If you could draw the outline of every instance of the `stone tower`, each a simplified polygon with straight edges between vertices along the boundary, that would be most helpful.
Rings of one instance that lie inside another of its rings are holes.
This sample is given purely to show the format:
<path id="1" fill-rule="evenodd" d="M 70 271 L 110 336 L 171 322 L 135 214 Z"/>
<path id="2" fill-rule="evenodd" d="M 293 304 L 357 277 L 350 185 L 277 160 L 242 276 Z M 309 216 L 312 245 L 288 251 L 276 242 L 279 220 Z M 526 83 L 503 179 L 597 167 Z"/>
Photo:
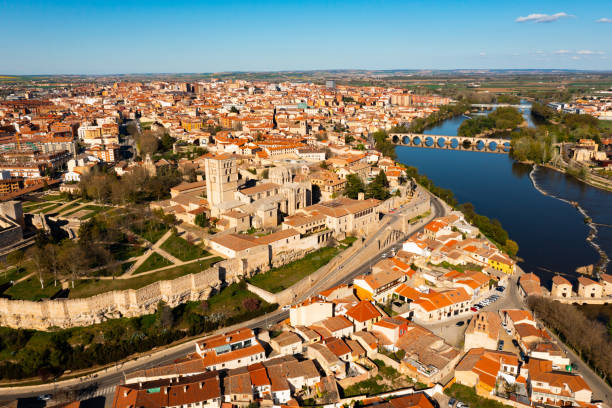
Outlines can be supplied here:
<path id="1" fill-rule="evenodd" d="M 228 154 L 220 154 L 216 155 L 210 155 L 206 158 L 205 163 L 207 198 L 211 209 L 216 206 L 225 201 L 234 200 L 234 194 L 237 190 L 238 184 L 238 176 L 236 160 L 234 157 Z"/>

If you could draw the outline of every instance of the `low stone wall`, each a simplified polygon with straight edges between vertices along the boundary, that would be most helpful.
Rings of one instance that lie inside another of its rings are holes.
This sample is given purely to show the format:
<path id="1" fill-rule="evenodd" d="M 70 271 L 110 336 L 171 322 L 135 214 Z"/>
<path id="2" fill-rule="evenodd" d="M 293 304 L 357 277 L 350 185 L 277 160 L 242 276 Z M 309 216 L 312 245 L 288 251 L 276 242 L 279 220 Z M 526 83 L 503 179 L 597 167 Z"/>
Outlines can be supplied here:
<path id="1" fill-rule="evenodd" d="M 277 303 L 281 305 L 289 304 L 310 288 L 314 282 L 325 276 L 340 264 L 355 254 L 362 246 L 362 243 L 359 239 L 351 246 L 335 257 L 328 263 L 320 268 L 316 271 L 297 282 L 289 288 L 277 293 L 272 293 L 250 284 L 247 284 L 248 289 L 270 303 Z"/>
<path id="2" fill-rule="evenodd" d="M 220 290 L 223 285 L 235 282 L 242 278 L 241 265 L 233 260 L 225 260 L 204 271 L 179 277 L 173 280 L 158 281 L 141 288 L 107 292 L 87 298 L 63 299 L 36 301 L 0 299 L 0 325 L 18 328 L 46 330 L 53 327 L 66 328 L 100 323 L 108 319 L 123 317 L 134 317 L 155 312 L 159 301 L 165 301 L 171 308 L 186 302 L 207 299 L 213 291 Z"/>

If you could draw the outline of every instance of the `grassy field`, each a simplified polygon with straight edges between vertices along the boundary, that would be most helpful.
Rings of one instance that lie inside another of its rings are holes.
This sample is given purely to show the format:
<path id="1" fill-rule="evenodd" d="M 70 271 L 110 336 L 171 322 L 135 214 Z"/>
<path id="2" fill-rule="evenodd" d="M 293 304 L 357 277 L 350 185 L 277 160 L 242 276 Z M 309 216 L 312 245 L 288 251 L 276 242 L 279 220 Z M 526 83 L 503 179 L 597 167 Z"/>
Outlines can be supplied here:
<path id="1" fill-rule="evenodd" d="M 167 266 L 172 265 L 172 262 L 171 262 L 159 254 L 154 252 L 143 262 L 133 274 L 139 274 L 148 271 L 160 268 Z"/>
<path id="2" fill-rule="evenodd" d="M 23 281 L 9 288 L 9 289 L 3 293 L 10 296 L 14 299 L 32 300 L 36 301 L 45 298 L 49 298 L 61 290 L 61 286 L 54 286 L 52 278 L 45 281 L 44 289 L 42 288 L 38 277 L 34 275 Z"/>
<path id="3" fill-rule="evenodd" d="M 130 227 L 133 232 L 141 236 L 151 243 L 155 243 L 168 231 L 168 227 L 163 224 L 150 219 L 144 223 L 142 227 L 134 225 Z"/>
<path id="4" fill-rule="evenodd" d="M 27 204 L 23 204 L 22 207 L 24 212 L 33 212 L 37 210 L 43 209 L 46 207 L 50 207 L 55 205 L 55 204 L 48 202 L 27 202 Z"/>
<path id="5" fill-rule="evenodd" d="M 204 250 L 198 246 L 192 244 L 188 242 L 184 239 L 174 234 L 172 234 L 161 246 L 161 248 L 177 258 L 183 261 L 187 261 L 211 255 L 210 253 Z"/>
<path id="6" fill-rule="evenodd" d="M 256 275 L 249 280 L 250 283 L 261 288 L 273 293 L 277 293 L 291 286 L 303 278 L 314 272 L 327 263 L 340 252 L 340 248 L 332 247 L 325 247 L 311 253 L 299 260 L 290 263 L 281 267 L 273 269 L 265 273 Z"/>
<path id="7" fill-rule="evenodd" d="M 71 203 L 62 208 L 62 209 L 60 212 L 62 215 L 66 213 L 72 209 L 82 204 L 78 202 L 73 202 L 75 203 Z"/>
<path id="8" fill-rule="evenodd" d="M 132 261 L 130 262 L 125 262 L 119 265 L 118 264 L 118 268 L 110 267 L 98 270 L 89 274 L 94 277 L 105 276 L 114 276 L 112 275 L 118 276 L 122 275 L 136 262 Z"/>
<path id="9" fill-rule="evenodd" d="M 245 285 L 241 285 L 240 283 L 235 283 L 227 287 L 217 294 L 208 299 L 207 302 L 209 306 L 209 311 L 212 313 L 221 313 L 225 315 L 233 315 L 242 313 L 246 311 L 243 305 L 244 300 L 251 298 L 256 298 L 261 301 L 259 302 L 266 303 L 256 295 L 246 289 Z"/>
<path id="10" fill-rule="evenodd" d="M 136 276 L 130 279 L 120 279 L 108 280 L 92 279 L 79 281 L 70 292 L 69 297 L 73 298 L 88 297 L 108 291 L 116 290 L 137 289 L 146 286 L 159 280 L 170 280 L 187 274 L 199 272 L 206 269 L 212 264 L 223 259 L 216 257 L 203 261 L 199 261 L 173 268 L 168 269 L 142 276 Z"/>
<path id="11" fill-rule="evenodd" d="M 40 211 L 41 213 L 46 214 L 52 213 L 58 208 L 63 205 L 65 204 L 63 203 L 55 203 L 51 205 L 47 207 L 46 207 Z"/>
<path id="12" fill-rule="evenodd" d="M 28 273 L 23 269 L 19 269 L 19 270 L 15 267 L 13 267 L 8 270 L 1 272 L 0 273 L 0 285 L 13 281 L 15 281 L 25 276 Z"/>
<path id="13" fill-rule="evenodd" d="M 129 259 L 133 257 L 141 256 L 145 251 L 144 247 L 137 245 L 133 245 L 127 244 L 117 243 L 110 246 L 110 250 L 112 254 L 115 259 L 121 261 Z"/>

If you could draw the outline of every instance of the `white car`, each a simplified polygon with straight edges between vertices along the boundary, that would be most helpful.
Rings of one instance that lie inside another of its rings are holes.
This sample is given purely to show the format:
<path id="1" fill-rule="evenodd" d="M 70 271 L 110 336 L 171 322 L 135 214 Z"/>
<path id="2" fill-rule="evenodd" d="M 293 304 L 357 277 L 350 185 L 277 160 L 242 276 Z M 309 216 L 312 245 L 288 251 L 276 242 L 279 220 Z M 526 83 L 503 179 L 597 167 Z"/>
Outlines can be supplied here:
<path id="1" fill-rule="evenodd" d="M 286 311 L 290 309 L 291 307 L 291 305 L 286 305 L 282 307 L 282 311 Z"/>

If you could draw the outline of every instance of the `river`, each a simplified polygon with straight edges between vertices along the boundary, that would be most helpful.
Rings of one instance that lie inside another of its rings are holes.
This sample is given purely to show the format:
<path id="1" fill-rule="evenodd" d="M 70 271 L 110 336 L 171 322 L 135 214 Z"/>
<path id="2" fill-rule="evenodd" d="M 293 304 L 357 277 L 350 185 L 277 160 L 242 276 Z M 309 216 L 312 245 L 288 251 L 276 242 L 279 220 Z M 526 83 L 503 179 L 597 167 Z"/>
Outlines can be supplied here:
<path id="1" fill-rule="evenodd" d="M 576 267 L 598 263 L 600 257 L 595 245 L 608 254 L 612 253 L 612 194 L 587 185 L 571 177 L 547 168 L 538 167 L 531 176 L 532 166 L 516 163 L 508 155 L 477 152 L 418 148 L 399 145 L 396 149 L 399 162 L 419 168 L 420 173 L 428 176 L 439 186 L 451 189 L 460 203 L 467 202 L 473 203 L 477 212 L 500 221 L 509 234 L 519 245 L 520 266 L 527 272 L 535 272 L 547 284 L 556 272 L 572 280 L 577 276 Z M 465 117 L 455 117 L 425 131 L 430 134 L 454 136 Z M 584 220 L 584 216 L 569 202 L 576 202 L 593 221 L 597 230 L 592 243 L 587 242 L 591 230 Z"/>

